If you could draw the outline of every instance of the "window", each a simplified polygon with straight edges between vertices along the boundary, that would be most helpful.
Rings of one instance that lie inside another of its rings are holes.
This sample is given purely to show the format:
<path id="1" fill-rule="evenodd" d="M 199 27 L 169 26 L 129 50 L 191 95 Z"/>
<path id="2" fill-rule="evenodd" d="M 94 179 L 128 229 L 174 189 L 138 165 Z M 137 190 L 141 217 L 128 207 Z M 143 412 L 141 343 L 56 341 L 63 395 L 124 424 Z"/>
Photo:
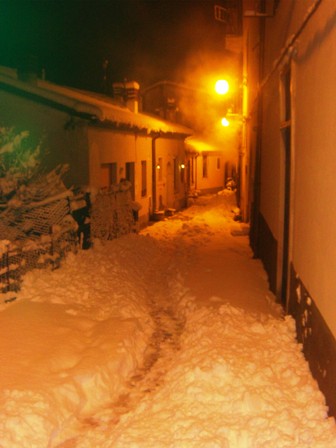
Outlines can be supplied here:
<path id="1" fill-rule="evenodd" d="M 190 161 L 190 174 L 191 184 L 194 184 L 195 182 L 195 164 L 196 158 L 193 156 Z"/>
<path id="2" fill-rule="evenodd" d="M 180 178 L 182 185 L 185 181 L 185 166 L 186 165 L 182 164 L 180 166 Z"/>
<path id="3" fill-rule="evenodd" d="M 145 161 L 141 161 L 141 196 L 143 197 L 147 195 L 147 162 Z"/>
<path id="4" fill-rule="evenodd" d="M 208 157 L 207 155 L 203 155 L 202 160 L 202 174 L 203 178 L 207 178 L 208 176 Z"/>
<path id="5" fill-rule="evenodd" d="M 135 198 L 135 166 L 134 162 L 127 162 L 126 165 L 126 180 L 128 180 L 131 184 L 132 185 L 131 190 L 132 199 L 134 200 Z"/>

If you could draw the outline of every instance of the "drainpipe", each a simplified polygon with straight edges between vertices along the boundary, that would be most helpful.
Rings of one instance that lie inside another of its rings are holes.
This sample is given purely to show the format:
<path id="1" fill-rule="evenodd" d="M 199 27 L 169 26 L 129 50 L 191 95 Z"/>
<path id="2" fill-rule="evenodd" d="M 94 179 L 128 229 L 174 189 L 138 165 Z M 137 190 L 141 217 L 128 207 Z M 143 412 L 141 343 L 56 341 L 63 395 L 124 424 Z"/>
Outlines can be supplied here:
<path id="1" fill-rule="evenodd" d="M 241 146 L 239 149 L 239 205 L 241 212 L 242 218 L 245 223 L 249 221 L 248 205 L 247 182 L 247 171 L 246 173 L 247 165 L 247 118 L 248 93 L 247 86 L 247 59 L 246 54 L 244 54 L 243 69 L 243 83 L 242 87 L 243 91 L 242 106 L 242 121 Z"/>
<path id="2" fill-rule="evenodd" d="M 156 198 L 157 194 L 156 185 L 156 140 L 161 137 L 159 136 L 161 135 L 156 135 L 152 137 L 152 207 L 151 214 L 154 215 L 156 208 Z"/>
<path id="3" fill-rule="evenodd" d="M 253 252 L 255 258 L 260 258 L 260 247 L 259 243 L 260 237 L 259 225 L 260 217 L 260 209 L 261 163 L 262 134 L 263 124 L 263 96 L 262 89 L 259 93 L 257 107 L 257 133 L 256 137 L 255 160 L 254 180 L 253 203 L 253 207 L 251 211 L 251 223 L 250 242 Z M 261 19 L 259 27 L 260 44 L 259 63 L 259 79 L 263 79 L 264 71 L 264 58 L 265 36 L 265 20 Z"/>
<path id="4" fill-rule="evenodd" d="M 198 164 L 197 158 L 199 157 L 199 153 L 196 153 L 195 158 L 195 190 L 197 193 L 197 176 L 198 172 L 197 167 L 197 162 Z"/>
<path id="5" fill-rule="evenodd" d="M 278 58 L 274 61 L 272 70 L 268 73 L 266 77 L 262 79 L 259 89 L 262 90 L 274 73 L 277 71 L 283 60 L 287 55 L 307 25 L 310 20 L 317 10 L 321 4 L 323 0 L 315 0 L 315 2 L 311 5 L 306 14 L 301 24 L 296 32 L 290 36 L 285 45 L 282 49 Z"/>

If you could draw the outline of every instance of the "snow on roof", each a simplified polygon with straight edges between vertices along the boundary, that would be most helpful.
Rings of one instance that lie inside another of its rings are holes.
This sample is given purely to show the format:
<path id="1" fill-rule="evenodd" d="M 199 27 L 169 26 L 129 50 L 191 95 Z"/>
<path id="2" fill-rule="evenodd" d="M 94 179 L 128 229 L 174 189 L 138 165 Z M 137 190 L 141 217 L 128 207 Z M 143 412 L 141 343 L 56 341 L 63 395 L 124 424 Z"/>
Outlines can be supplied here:
<path id="1" fill-rule="evenodd" d="M 150 133 L 158 133 L 181 134 L 185 136 L 191 135 L 193 132 L 190 128 L 153 117 L 149 115 L 141 113 L 134 113 L 127 108 L 116 104 L 112 99 L 107 96 L 92 92 L 84 91 L 73 88 L 57 85 L 45 80 L 37 79 L 36 83 L 25 82 L 18 79 L 16 70 L 0 66 L 0 83 L 5 84 L 19 90 L 50 101 L 71 109 L 79 113 L 87 115 L 103 123 L 112 123 L 118 127 L 125 126 Z"/>
<path id="2" fill-rule="evenodd" d="M 217 153 L 222 152 L 222 149 L 217 143 L 209 141 L 210 140 L 205 140 L 201 137 L 197 136 L 191 136 L 185 139 L 185 146 L 187 150 L 187 151 L 199 153 L 207 152 L 208 153 Z"/>

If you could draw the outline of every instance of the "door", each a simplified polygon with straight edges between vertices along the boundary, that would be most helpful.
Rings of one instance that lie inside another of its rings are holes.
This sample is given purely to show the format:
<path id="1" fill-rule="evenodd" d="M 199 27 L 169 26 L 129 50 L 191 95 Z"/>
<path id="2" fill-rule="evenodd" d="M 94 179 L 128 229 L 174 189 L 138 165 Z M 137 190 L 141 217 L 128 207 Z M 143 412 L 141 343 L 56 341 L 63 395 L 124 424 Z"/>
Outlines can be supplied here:
<path id="1" fill-rule="evenodd" d="M 135 163 L 133 162 L 127 162 L 126 165 L 126 180 L 130 182 L 132 184 L 131 191 L 132 199 L 135 200 Z"/>
<path id="2" fill-rule="evenodd" d="M 286 306 L 289 275 L 289 248 L 290 226 L 290 198 L 291 164 L 291 131 L 290 126 L 286 126 L 282 131 L 285 170 L 284 171 L 284 194 L 283 227 L 283 233 L 282 268 L 281 291 L 281 300 L 284 306 Z"/>
<path id="3" fill-rule="evenodd" d="M 173 169 L 172 165 L 170 161 L 168 161 L 166 169 L 166 186 L 167 206 L 169 208 L 174 208 L 174 188 Z"/>
<path id="4" fill-rule="evenodd" d="M 292 139 L 291 120 L 291 110 L 292 106 L 291 101 L 291 72 L 290 67 L 286 67 L 281 76 L 281 116 L 282 120 L 281 124 L 282 146 L 283 154 L 282 156 L 284 165 L 283 174 L 283 194 L 283 221 L 282 244 L 281 282 L 280 293 L 282 304 L 286 307 L 288 295 L 289 269 L 290 259 L 290 236 L 291 214 L 291 164 L 292 152 L 291 143 Z"/>

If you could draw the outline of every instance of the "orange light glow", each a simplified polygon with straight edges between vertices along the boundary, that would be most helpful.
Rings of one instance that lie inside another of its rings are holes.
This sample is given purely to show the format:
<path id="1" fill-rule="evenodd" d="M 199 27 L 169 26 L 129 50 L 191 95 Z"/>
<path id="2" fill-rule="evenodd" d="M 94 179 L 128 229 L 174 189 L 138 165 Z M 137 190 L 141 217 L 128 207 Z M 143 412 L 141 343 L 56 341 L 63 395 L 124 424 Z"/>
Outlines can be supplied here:
<path id="1" fill-rule="evenodd" d="M 230 123 L 227 119 L 228 118 L 224 117 L 221 119 L 221 122 L 222 126 L 227 127 L 231 124 Z"/>
<path id="2" fill-rule="evenodd" d="M 229 90 L 229 85 L 228 81 L 224 80 L 218 80 L 215 85 L 215 90 L 218 94 L 223 95 L 227 94 Z"/>

